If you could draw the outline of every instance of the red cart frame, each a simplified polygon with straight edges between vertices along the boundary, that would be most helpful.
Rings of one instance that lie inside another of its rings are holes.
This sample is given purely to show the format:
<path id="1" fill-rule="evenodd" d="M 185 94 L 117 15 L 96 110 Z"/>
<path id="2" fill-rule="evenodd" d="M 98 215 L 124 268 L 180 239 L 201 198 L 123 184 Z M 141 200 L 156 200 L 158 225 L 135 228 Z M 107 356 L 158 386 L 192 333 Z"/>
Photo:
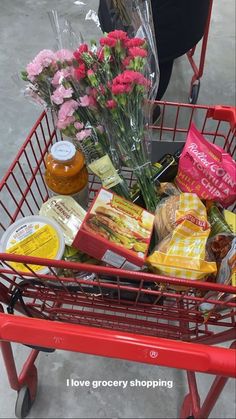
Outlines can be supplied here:
<path id="1" fill-rule="evenodd" d="M 109 267 L 43 259 L 6 254 L 0 254 L 0 312 L 0 344 L 11 388 L 17 391 L 16 415 L 21 418 L 26 416 L 36 395 L 37 381 L 37 370 L 34 364 L 40 350 L 61 349 L 165 366 L 187 370 L 189 393 L 185 398 L 180 413 L 180 417 L 207 418 L 210 413 L 228 378 L 236 376 L 235 342 L 228 349 L 213 345 L 233 341 L 235 337 L 236 314 L 235 287 L 206 282 L 197 282 L 165 277 L 142 272 L 125 271 Z M 61 139 L 54 127 L 50 114 L 44 112 L 37 121 L 0 185 L 0 229 L 2 233 L 16 219 L 38 212 L 42 203 L 49 197 L 44 180 L 45 156 L 52 143 Z M 235 108 L 218 106 L 214 107 L 162 102 L 158 102 L 162 109 L 160 125 L 153 127 L 153 145 L 160 151 L 163 144 L 168 147 L 176 143 L 176 147 L 184 142 L 190 125 L 193 120 L 205 137 L 223 147 L 231 156 L 235 154 L 236 115 Z M 217 375 L 203 404 L 201 405 L 196 382 L 195 371 Z M 30 345 L 32 350 L 18 376 L 10 342 Z M 100 187 L 98 179 L 90 175 L 90 200 Z M 211 302 L 214 308 L 205 319 L 199 306 L 205 301 Z M 226 293 L 231 299 L 204 298 L 207 289 L 221 294 Z M 32 263 L 50 268 L 48 274 L 39 274 L 34 271 Z M 12 262 L 23 263 L 28 269 L 27 273 L 13 266 Z M 124 175 L 131 184 L 134 180 L 132 173 L 124 168 Z M 184 291 L 176 291 L 176 285 L 181 285 Z M 16 311 L 25 316 L 13 315 Z M 6 305 L 8 314 L 3 312 Z"/>
<path id="2" fill-rule="evenodd" d="M 199 60 L 199 66 L 194 59 L 194 56 L 197 46 L 196 44 L 191 50 L 187 52 L 187 57 L 193 70 L 193 76 L 191 80 L 189 98 L 189 103 L 196 104 L 197 102 L 200 89 L 200 80 L 203 74 L 205 62 L 209 33 L 213 4 L 213 0 L 210 0 L 209 5 L 209 10 L 205 29 L 203 37 L 201 41 L 201 50 Z"/>

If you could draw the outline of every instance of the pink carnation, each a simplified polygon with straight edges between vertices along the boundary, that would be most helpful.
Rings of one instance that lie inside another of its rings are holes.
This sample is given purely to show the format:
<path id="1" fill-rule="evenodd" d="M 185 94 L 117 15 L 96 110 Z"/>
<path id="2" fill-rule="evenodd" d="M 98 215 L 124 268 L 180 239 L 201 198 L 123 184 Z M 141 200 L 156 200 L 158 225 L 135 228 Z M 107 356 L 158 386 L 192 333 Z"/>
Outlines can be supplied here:
<path id="1" fill-rule="evenodd" d="M 127 40 L 127 33 L 121 30 L 115 30 L 110 32 L 109 32 L 107 36 L 107 37 L 112 38 L 118 40 Z"/>
<path id="2" fill-rule="evenodd" d="M 115 47 L 117 42 L 117 40 L 113 38 L 105 37 L 103 38 L 101 38 L 100 41 L 100 45 L 102 46 Z"/>
<path id="3" fill-rule="evenodd" d="M 130 48 L 135 47 L 140 47 L 144 45 L 146 41 L 144 40 L 146 39 L 138 38 L 131 38 L 133 39 L 128 39 L 125 44 L 126 46 L 126 47 Z"/>
<path id="4" fill-rule="evenodd" d="M 113 100 L 108 100 L 106 103 L 107 108 L 110 109 L 114 109 L 117 105 L 118 104 L 114 101 L 116 100 L 111 99 Z"/>
<path id="5" fill-rule="evenodd" d="M 43 68 L 41 64 L 34 62 L 36 63 L 32 62 L 27 65 L 26 70 L 28 75 L 28 79 L 32 82 L 34 81 L 35 77 L 39 75 L 43 70 Z"/>
<path id="6" fill-rule="evenodd" d="M 78 102 L 72 99 L 71 100 L 65 101 L 61 106 L 58 113 L 58 120 L 57 125 L 59 129 L 64 129 L 69 125 L 75 121 L 74 113 L 76 109 L 77 109 L 79 105 Z"/>
<path id="7" fill-rule="evenodd" d="M 64 79 L 65 79 L 70 76 L 71 76 L 71 69 L 67 68 L 65 69 L 63 69 L 56 72 L 51 82 L 54 87 L 60 85 Z"/>
<path id="8" fill-rule="evenodd" d="M 142 73 L 136 71 L 130 70 L 125 70 L 125 71 L 113 79 L 113 86 L 117 84 L 130 84 L 132 83 L 147 86 L 149 83 L 148 79 L 146 79 Z"/>
<path id="9" fill-rule="evenodd" d="M 75 122 L 74 125 L 74 127 L 78 130 L 80 130 L 84 128 L 84 124 L 79 122 Z"/>
<path id="10" fill-rule="evenodd" d="M 95 88 L 91 88 L 90 92 L 90 96 L 91 94 L 93 98 L 96 98 L 98 94 L 98 90 Z"/>
<path id="11" fill-rule="evenodd" d="M 51 97 L 52 101 L 56 104 L 59 105 L 63 103 L 65 98 L 71 98 L 73 93 L 72 87 L 67 89 L 62 85 L 56 89 Z"/>
<path id="12" fill-rule="evenodd" d="M 90 136 L 92 131 L 91 129 L 84 129 L 86 130 L 81 130 L 80 132 L 76 134 L 76 138 L 80 141 L 81 141 Z"/>
<path id="13" fill-rule="evenodd" d="M 112 93 L 115 95 L 123 94 L 125 93 L 129 93 L 132 89 L 131 85 L 125 84 L 117 84 L 112 86 Z"/>
<path id="14" fill-rule="evenodd" d="M 53 51 L 49 50 L 43 50 L 39 52 L 39 53 L 34 59 L 32 62 L 27 65 L 26 70 L 27 71 L 29 80 L 34 81 L 35 77 L 39 75 L 43 70 L 43 69 L 49 67 L 54 61 L 55 63 L 55 55 Z"/>
<path id="15" fill-rule="evenodd" d="M 104 61 L 105 56 L 104 55 L 104 50 L 105 49 L 102 48 L 98 49 L 97 53 L 97 57 L 99 61 Z"/>
<path id="16" fill-rule="evenodd" d="M 77 67 L 74 69 L 74 77 L 78 80 L 85 78 L 86 74 L 86 67 L 84 63 L 81 64 Z"/>
<path id="17" fill-rule="evenodd" d="M 73 58 L 73 52 L 69 50 L 65 49 L 60 49 L 62 50 L 58 50 L 55 54 L 56 60 L 61 61 L 71 61 Z"/>
<path id="18" fill-rule="evenodd" d="M 57 128 L 61 130 L 65 129 L 75 121 L 75 117 L 73 116 L 69 116 L 63 120 L 59 120 L 58 118 L 57 124 Z"/>
<path id="19" fill-rule="evenodd" d="M 141 58 L 147 57 L 147 51 L 145 49 L 137 47 L 134 47 L 129 49 L 129 54 L 133 57 L 143 57 Z"/>
<path id="20" fill-rule="evenodd" d="M 88 45 L 86 44 L 81 44 L 80 46 L 73 54 L 74 57 L 78 62 L 81 61 L 81 56 L 83 53 L 87 53 L 88 51 Z"/>
<path id="21" fill-rule="evenodd" d="M 127 56 L 122 62 L 122 63 L 124 67 L 128 67 L 130 64 L 132 60 L 132 57 L 131 56 Z"/>
<path id="22" fill-rule="evenodd" d="M 86 95 L 79 98 L 79 105 L 83 107 L 87 107 L 90 106 L 90 96 Z"/>
<path id="23" fill-rule="evenodd" d="M 87 76 L 89 77 L 93 77 L 95 74 L 93 70 L 91 69 L 90 68 L 87 72 Z"/>

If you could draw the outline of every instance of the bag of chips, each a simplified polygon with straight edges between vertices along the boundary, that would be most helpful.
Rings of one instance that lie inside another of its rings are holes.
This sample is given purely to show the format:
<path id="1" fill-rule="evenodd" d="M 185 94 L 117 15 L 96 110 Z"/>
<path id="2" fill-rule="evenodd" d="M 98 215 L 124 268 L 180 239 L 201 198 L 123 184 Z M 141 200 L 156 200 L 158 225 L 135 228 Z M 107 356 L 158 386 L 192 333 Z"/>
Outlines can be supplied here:
<path id="1" fill-rule="evenodd" d="M 236 164 L 232 157 L 221 148 L 218 146 L 207 141 L 192 123 L 189 131 L 185 146 L 180 158 L 179 163 L 178 173 L 175 181 L 178 187 L 184 192 L 196 193 L 200 198 L 219 202 L 223 207 L 227 207 L 234 203 L 236 199 L 236 182 L 235 178 Z"/>

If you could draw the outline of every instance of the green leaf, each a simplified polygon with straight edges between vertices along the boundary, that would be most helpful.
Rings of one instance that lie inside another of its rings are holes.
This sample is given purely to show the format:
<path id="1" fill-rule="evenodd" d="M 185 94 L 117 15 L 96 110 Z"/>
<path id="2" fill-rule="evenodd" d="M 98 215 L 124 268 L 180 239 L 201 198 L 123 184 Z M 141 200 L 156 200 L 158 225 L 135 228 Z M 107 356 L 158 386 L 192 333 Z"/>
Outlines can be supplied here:
<path id="1" fill-rule="evenodd" d="M 28 81 L 28 73 L 25 71 L 21 71 L 21 74 L 20 72 L 22 80 L 27 81 Z"/>

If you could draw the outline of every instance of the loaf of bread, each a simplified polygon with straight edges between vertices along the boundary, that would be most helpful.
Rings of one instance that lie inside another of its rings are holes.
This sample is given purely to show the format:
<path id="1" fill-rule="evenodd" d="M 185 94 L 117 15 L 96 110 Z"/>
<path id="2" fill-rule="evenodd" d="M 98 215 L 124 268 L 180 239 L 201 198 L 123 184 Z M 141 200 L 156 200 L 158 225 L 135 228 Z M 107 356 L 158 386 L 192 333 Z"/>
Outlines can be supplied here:
<path id="1" fill-rule="evenodd" d="M 158 235 L 159 240 L 161 240 L 166 237 L 166 236 L 172 232 L 175 226 L 176 218 L 176 211 L 178 210 L 179 206 L 179 200 L 180 200 L 179 196 L 172 196 L 162 201 L 162 202 L 157 208 L 156 210 L 154 222 L 155 228 Z"/>

